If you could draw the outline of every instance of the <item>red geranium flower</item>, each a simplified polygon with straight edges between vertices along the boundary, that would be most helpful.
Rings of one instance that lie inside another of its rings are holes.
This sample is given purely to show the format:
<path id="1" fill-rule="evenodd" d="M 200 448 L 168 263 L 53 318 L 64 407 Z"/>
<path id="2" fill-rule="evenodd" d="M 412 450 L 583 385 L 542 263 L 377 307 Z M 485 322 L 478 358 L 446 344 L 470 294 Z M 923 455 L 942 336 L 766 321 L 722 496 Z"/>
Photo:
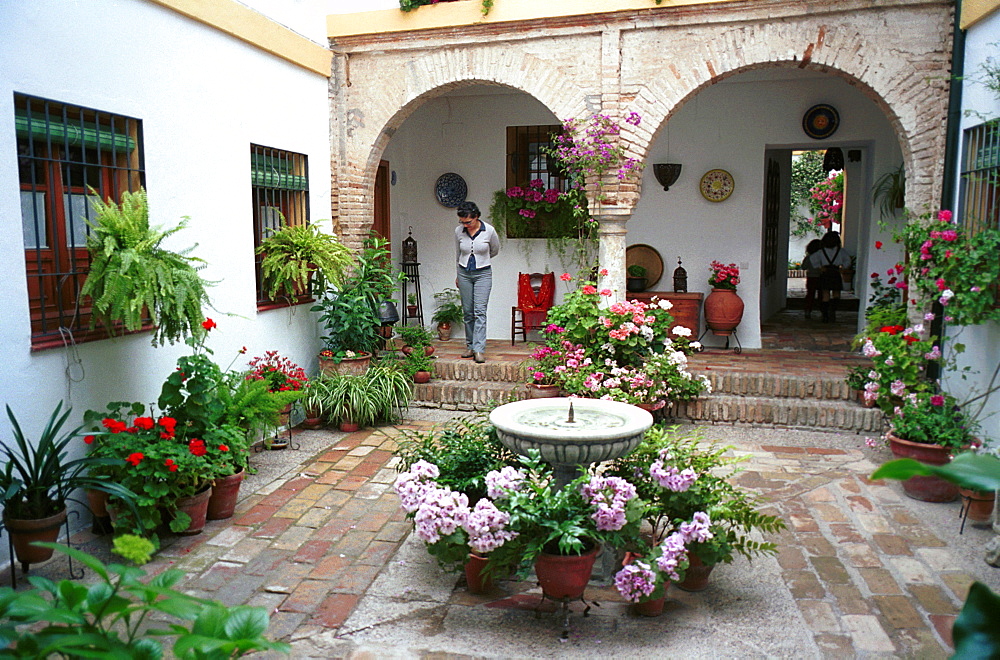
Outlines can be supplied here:
<path id="1" fill-rule="evenodd" d="M 126 462 L 130 463 L 133 466 L 137 466 L 144 458 L 144 454 L 138 452 L 130 454 L 126 459 Z"/>
<path id="2" fill-rule="evenodd" d="M 176 419 L 169 417 L 162 417 L 158 420 L 158 424 L 171 436 L 173 436 L 175 432 L 176 423 Z"/>
<path id="3" fill-rule="evenodd" d="M 227 452 L 229 451 L 229 447 L 227 445 L 223 444 L 222 444 L 220 445 L 219 446 L 219 450 L 223 452 Z"/>
<path id="4" fill-rule="evenodd" d="M 573 278 L 572 277 L 569 273 L 562 273 L 564 274 L 560 275 L 560 279 L 563 281 L 569 281 Z"/>
<path id="5" fill-rule="evenodd" d="M 121 421 L 109 418 L 105 418 L 102 422 L 102 425 L 112 433 L 115 434 L 123 432 L 127 429 L 127 425 Z"/>
<path id="6" fill-rule="evenodd" d="M 137 417 L 134 421 L 134 426 L 139 429 L 144 430 L 148 430 L 152 429 L 155 424 L 154 420 L 150 417 Z"/>
<path id="7" fill-rule="evenodd" d="M 880 241 L 876 241 L 875 244 L 876 249 L 881 249 L 883 245 L 884 244 Z"/>
<path id="8" fill-rule="evenodd" d="M 204 441 L 199 439 L 192 439 L 189 443 L 189 450 L 192 455 L 200 457 L 205 455 L 207 451 Z"/>
<path id="9" fill-rule="evenodd" d="M 218 326 L 211 318 L 206 318 L 206 320 L 201 324 L 203 328 L 207 331 L 209 331 Z"/>
<path id="10" fill-rule="evenodd" d="M 83 441 L 87 444 L 89 445 L 93 443 L 96 437 L 92 435 L 88 435 L 84 437 Z"/>
<path id="11" fill-rule="evenodd" d="M 178 470 L 178 466 L 176 464 L 172 459 L 169 458 L 165 460 L 165 465 L 169 470 L 171 472 L 175 472 Z"/>

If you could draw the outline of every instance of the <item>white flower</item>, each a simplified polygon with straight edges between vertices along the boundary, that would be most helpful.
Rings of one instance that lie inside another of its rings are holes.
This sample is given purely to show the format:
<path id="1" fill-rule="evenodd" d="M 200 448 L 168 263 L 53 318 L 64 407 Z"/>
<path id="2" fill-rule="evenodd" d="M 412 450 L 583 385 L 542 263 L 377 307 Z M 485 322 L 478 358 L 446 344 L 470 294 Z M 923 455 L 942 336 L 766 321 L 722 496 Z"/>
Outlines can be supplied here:
<path id="1" fill-rule="evenodd" d="M 658 307 L 664 310 L 670 310 L 674 305 L 669 301 L 664 299 L 660 299 L 658 303 Z"/>
<path id="2" fill-rule="evenodd" d="M 696 351 L 702 348 L 702 345 L 697 341 L 692 341 L 689 346 L 692 350 L 696 350 Z"/>
<path id="3" fill-rule="evenodd" d="M 673 328 L 672 333 L 679 336 L 685 337 L 689 337 L 692 333 L 691 329 L 684 326 L 677 326 Z"/>

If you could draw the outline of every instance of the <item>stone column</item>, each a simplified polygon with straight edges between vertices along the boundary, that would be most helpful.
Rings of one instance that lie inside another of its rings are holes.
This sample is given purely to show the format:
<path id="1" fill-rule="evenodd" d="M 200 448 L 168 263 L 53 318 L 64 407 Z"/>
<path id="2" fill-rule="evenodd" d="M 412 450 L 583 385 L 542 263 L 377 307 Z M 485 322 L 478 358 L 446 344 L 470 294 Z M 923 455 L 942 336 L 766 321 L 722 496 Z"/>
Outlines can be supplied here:
<path id="1" fill-rule="evenodd" d="M 606 269 L 607 275 L 598 277 L 598 289 L 609 289 L 613 292 L 609 298 L 602 298 L 602 306 L 625 300 L 626 284 L 625 253 L 626 245 L 626 223 L 630 215 L 630 210 L 613 207 L 600 207 L 593 217 L 598 221 L 598 259 L 600 269 Z"/>

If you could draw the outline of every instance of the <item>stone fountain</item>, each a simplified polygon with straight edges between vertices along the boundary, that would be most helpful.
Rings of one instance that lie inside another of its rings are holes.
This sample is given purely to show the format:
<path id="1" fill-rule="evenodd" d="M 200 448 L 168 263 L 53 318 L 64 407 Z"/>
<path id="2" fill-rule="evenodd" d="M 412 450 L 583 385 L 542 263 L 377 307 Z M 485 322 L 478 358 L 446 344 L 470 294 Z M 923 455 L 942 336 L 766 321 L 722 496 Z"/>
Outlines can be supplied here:
<path id="1" fill-rule="evenodd" d="M 616 458 L 630 452 L 638 445 L 653 422 L 652 414 L 642 409 L 626 403 L 598 399 L 558 397 L 517 401 L 497 407 L 490 413 L 490 422 L 497 428 L 499 441 L 513 451 L 526 456 L 530 449 L 538 449 L 543 460 L 553 466 L 557 485 L 562 486 L 570 482 L 591 464 Z"/>

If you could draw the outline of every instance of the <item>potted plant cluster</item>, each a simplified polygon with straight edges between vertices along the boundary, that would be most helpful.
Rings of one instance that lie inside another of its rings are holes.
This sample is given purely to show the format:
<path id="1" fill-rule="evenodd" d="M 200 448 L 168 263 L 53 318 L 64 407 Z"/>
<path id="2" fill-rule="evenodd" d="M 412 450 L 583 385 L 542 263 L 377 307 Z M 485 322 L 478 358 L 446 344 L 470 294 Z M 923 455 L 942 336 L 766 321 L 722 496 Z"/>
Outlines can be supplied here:
<path id="1" fill-rule="evenodd" d="M 691 399 L 710 389 L 706 377 L 693 375 L 687 368 L 687 354 L 698 348 L 686 335 L 687 329 L 677 328 L 671 331 L 670 301 L 661 300 L 651 305 L 637 301 L 616 303 L 606 307 L 601 306 L 602 298 L 611 294 L 608 290 L 599 291 L 592 283 L 584 281 L 579 288 L 566 294 L 564 302 L 550 309 L 547 318 L 549 323 L 543 330 L 546 348 L 536 350 L 528 370 L 533 382 L 556 384 L 568 395 L 611 399 L 644 406 L 652 410 L 662 410 L 672 401 Z M 562 281 L 572 281 L 571 275 L 562 274 Z"/>
<path id="2" fill-rule="evenodd" d="M 324 419 L 329 423 L 338 426 L 341 431 L 352 432 L 361 428 L 398 420 L 407 406 L 412 392 L 412 380 L 392 364 L 381 363 L 362 373 L 333 372 L 321 375 L 315 380 L 315 395 Z"/>
<path id="3" fill-rule="evenodd" d="M 262 241 L 256 252 L 261 256 L 261 274 L 264 290 L 269 299 L 274 300 L 281 296 L 293 299 L 324 290 L 327 285 L 340 286 L 353 263 L 350 250 L 337 240 L 335 236 L 322 232 L 313 224 L 288 225 L 282 216 L 280 227 Z"/>
<path id="4" fill-rule="evenodd" d="M 437 306 L 430 320 L 437 325 L 438 336 L 441 341 L 450 341 L 453 326 L 464 322 L 464 313 L 459 290 L 452 288 L 447 288 L 442 291 L 434 293 L 434 299 Z"/>
<path id="5" fill-rule="evenodd" d="M 357 373 L 367 369 L 372 358 L 384 341 L 380 330 L 383 323 L 379 312 L 389 300 L 396 285 L 406 275 L 391 271 L 391 253 L 385 240 L 374 236 L 366 240 L 361 253 L 355 256 L 354 270 L 340 288 L 330 287 L 310 310 L 320 313 L 320 322 L 325 328 L 324 349 L 320 356 L 321 368 L 324 372 L 337 369 L 347 370 Z"/>
<path id="6" fill-rule="evenodd" d="M 276 351 L 266 351 L 263 356 L 258 356 L 251 359 L 248 365 L 249 369 L 245 379 L 263 382 L 267 391 L 272 394 L 287 394 L 286 405 L 280 410 L 280 417 L 273 436 L 265 438 L 265 448 L 270 449 L 286 449 L 289 439 L 280 433 L 280 428 L 288 428 L 290 421 L 290 415 L 294 401 L 301 397 L 302 391 L 309 379 L 301 367 Z"/>
<path id="7" fill-rule="evenodd" d="M 0 503 L 2 507 L 4 528 L 11 537 L 17 559 L 25 566 L 48 560 L 52 554 L 51 548 L 33 546 L 34 541 L 55 541 L 67 517 L 67 502 L 79 495 L 78 489 L 89 489 L 117 497 L 126 506 L 134 508 L 136 495 L 123 484 L 102 480 L 97 473 L 99 469 L 114 469 L 124 464 L 123 458 L 90 456 L 69 459 L 72 442 L 80 437 L 81 427 L 63 431 L 72 409 L 63 410 L 61 401 L 53 411 L 35 443 L 27 437 L 10 407 L 6 407 L 14 442 L 4 442 L 0 447 L 4 465 L 0 472 Z"/>
<path id="8" fill-rule="evenodd" d="M 428 382 L 432 379 L 434 370 L 433 362 L 434 358 L 426 352 L 421 350 L 414 350 L 404 356 L 400 364 L 400 368 L 415 384 L 423 384 Z"/>
<path id="9" fill-rule="evenodd" d="M 403 344 L 402 351 L 406 356 L 415 351 L 423 352 L 427 355 L 431 355 L 436 351 L 431 343 L 433 339 L 432 333 L 426 328 L 422 326 L 402 326 L 396 330 Z"/>
<path id="10" fill-rule="evenodd" d="M 203 319 L 202 306 L 208 303 L 207 282 L 197 273 L 202 261 L 188 255 L 192 248 L 176 253 L 161 247 L 164 241 L 185 227 L 187 218 L 171 229 L 164 230 L 150 225 L 146 191 L 140 188 L 137 193 L 123 192 L 120 204 L 102 201 L 92 188 L 90 198 L 97 214 L 87 237 L 87 248 L 90 255 L 90 269 L 80 294 L 91 298 L 91 328 L 99 322 L 112 334 L 119 328 L 129 332 L 139 331 L 149 323 L 153 329 L 152 341 L 154 345 L 178 340 L 196 333 Z"/>

